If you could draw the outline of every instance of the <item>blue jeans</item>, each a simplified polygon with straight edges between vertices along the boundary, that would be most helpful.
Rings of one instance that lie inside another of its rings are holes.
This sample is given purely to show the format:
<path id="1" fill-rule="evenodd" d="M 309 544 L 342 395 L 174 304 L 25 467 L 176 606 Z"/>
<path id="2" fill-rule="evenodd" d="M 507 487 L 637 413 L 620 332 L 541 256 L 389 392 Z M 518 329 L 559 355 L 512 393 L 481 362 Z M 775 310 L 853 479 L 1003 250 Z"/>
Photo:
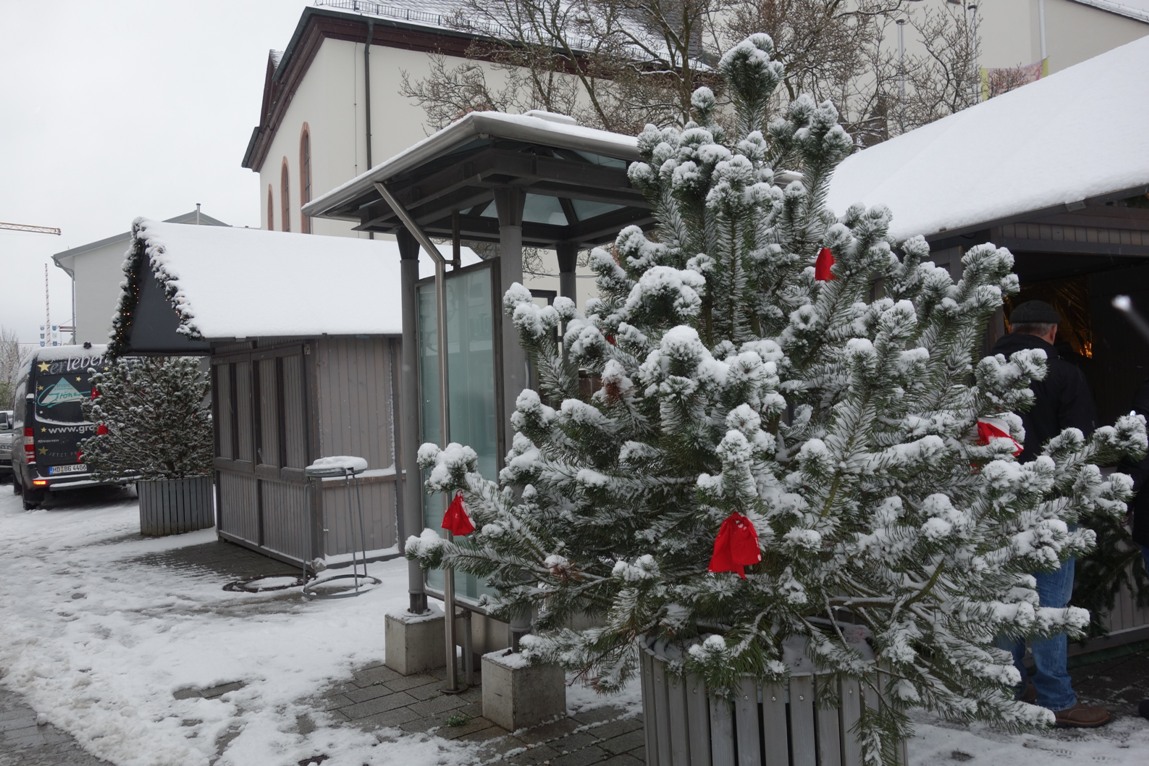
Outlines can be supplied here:
<path id="1" fill-rule="evenodd" d="M 1067 657 L 1068 639 L 1064 633 L 1048 638 L 1030 640 L 1030 648 L 1035 670 L 1032 678 L 1037 694 L 1036 703 L 1053 711 L 1060 711 L 1074 706 L 1078 702 L 1067 669 Z M 1051 572 L 1034 573 L 1041 607 L 1064 608 L 1068 606 L 1072 593 L 1075 569 L 1075 559 L 1070 559 L 1062 564 L 1060 568 Z M 1025 654 L 1025 641 L 1006 638 L 998 639 L 997 646 L 1012 652 L 1015 666 L 1021 674 L 1022 682 L 1021 689 L 1024 689 L 1027 672 L 1023 662 Z"/>

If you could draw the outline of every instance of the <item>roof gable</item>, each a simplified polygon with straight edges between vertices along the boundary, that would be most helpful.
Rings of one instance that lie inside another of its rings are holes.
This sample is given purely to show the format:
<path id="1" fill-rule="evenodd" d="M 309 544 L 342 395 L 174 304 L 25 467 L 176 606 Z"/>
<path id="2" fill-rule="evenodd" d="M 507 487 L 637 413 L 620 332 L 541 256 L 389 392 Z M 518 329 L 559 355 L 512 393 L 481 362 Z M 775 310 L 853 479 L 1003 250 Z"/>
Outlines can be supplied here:
<path id="1" fill-rule="evenodd" d="M 293 98 L 324 41 L 331 39 L 363 44 L 369 40 L 376 46 L 437 53 L 462 57 L 476 36 L 424 21 L 410 20 L 402 17 L 366 15 L 330 8 L 309 7 L 304 9 L 290 42 L 282 52 L 271 51 L 266 69 L 259 124 L 252 131 L 241 166 L 258 172 L 266 160 L 270 146 Z M 417 15 L 414 10 L 408 16 Z"/>

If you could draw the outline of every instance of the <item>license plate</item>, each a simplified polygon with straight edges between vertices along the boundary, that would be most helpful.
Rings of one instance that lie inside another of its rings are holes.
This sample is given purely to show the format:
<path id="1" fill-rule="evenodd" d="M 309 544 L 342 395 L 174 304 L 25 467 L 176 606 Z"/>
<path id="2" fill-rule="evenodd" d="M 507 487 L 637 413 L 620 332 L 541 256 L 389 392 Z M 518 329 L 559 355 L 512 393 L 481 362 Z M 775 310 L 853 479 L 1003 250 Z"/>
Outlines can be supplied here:
<path id="1" fill-rule="evenodd" d="M 54 475 L 70 473 L 83 473 L 88 471 L 86 464 L 72 464 L 68 465 L 63 465 L 49 466 L 48 471 L 49 475 Z"/>

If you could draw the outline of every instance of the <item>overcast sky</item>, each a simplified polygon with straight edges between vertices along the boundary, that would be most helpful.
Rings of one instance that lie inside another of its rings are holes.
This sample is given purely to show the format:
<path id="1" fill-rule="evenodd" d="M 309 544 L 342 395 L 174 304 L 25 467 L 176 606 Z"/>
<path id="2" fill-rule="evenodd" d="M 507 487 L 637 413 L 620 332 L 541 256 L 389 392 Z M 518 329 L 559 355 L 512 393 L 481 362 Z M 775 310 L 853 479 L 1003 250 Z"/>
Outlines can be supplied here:
<path id="1" fill-rule="evenodd" d="M 251 131 L 257 125 L 268 50 L 286 48 L 303 9 L 311 3 L 299 0 L 0 0 L 0 222 L 60 228 L 61 236 L 0 230 L 0 325 L 26 342 L 38 342 L 39 327 L 46 319 L 45 264 L 47 268 L 51 323 L 69 324 L 72 312 L 71 279 L 50 260 L 53 254 L 128 231 L 137 216 L 163 220 L 194 210 L 199 202 L 203 212 L 234 226 L 260 226 L 258 175 L 240 166 Z"/>

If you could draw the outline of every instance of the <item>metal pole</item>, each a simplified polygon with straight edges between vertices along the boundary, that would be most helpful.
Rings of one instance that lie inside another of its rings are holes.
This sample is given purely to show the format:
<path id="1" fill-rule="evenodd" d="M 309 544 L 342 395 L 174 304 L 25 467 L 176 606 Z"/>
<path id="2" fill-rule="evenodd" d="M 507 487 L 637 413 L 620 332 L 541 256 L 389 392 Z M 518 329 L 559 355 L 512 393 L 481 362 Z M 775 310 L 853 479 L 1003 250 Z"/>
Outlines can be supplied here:
<path id="1" fill-rule="evenodd" d="M 441 440 L 444 447 L 449 443 L 448 395 L 446 383 L 447 379 L 447 351 L 445 261 L 440 257 L 436 262 L 437 331 L 440 396 L 440 428 Z M 455 588 L 453 567 L 444 567 L 444 608 L 445 618 L 444 625 L 447 660 L 446 666 L 447 676 L 444 691 L 451 692 L 460 691 L 458 684 L 457 669 L 455 625 Z M 448 530 L 447 537 L 449 542 L 453 542 L 453 533 Z"/>
<path id="2" fill-rule="evenodd" d="M 976 105 L 981 99 L 981 92 L 978 59 L 977 14 L 977 3 L 970 3 L 967 7 L 968 14 L 967 19 L 967 35 L 969 42 L 969 50 L 971 71 L 972 103 Z"/>
<path id="3" fill-rule="evenodd" d="M 418 312 L 419 244 L 409 232 L 402 230 L 396 233 L 401 257 L 402 309 L 401 376 L 394 388 L 403 395 L 399 410 L 399 443 L 395 449 L 397 471 L 402 478 L 401 505 L 402 515 L 401 539 L 424 528 L 422 492 L 418 467 L 414 460 L 417 451 L 420 428 L 420 404 L 417 392 L 419 386 L 417 336 Z M 429 611 L 424 574 L 418 561 L 412 558 L 408 563 L 409 614 L 426 615 Z"/>
<path id="4" fill-rule="evenodd" d="M 1045 5 L 1043 0 L 1039 0 L 1038 8 L 1039 31 L 1041 64 L 1042 70 L 1041 75 L 1045 76 L 1045 62 L 1047 57 L 1046 36 Z"/>
<path id="5" fill-rule="evenodd" d="M 904 26 L 906 22 L 906 18 L 900 18 L 896 20 L 898 36 L 899 74 L 900 93 L 899 110 L 898 121 L 899 119 L 899 133 L 905 133 L 905 119 L 904 119 L 906 96 L 905 67 Z"/>
<path id="6" fill-rule="evenodd" d="M 374 187 L 404 224 L 405 228 L 413 235 L 435 260 L 435 284 L 436 288 L 440 423 L 440 442 L 445 447 L 449 442 L 449 401 L 447 383 L 447 324 L 445 270 L 447 261 L 406 210 L 382 182 L 375 182 Z M 447 674 L 445 692 L 455 692 L 460 690 L 458 686 L 455 629 L 455 593 L 453 568 L 447 566 L 444 570 L 444 625 L 447 660 L 446 666 Z M 448 531 L 448 541 L 453 541 L 453 535 Z"/>

